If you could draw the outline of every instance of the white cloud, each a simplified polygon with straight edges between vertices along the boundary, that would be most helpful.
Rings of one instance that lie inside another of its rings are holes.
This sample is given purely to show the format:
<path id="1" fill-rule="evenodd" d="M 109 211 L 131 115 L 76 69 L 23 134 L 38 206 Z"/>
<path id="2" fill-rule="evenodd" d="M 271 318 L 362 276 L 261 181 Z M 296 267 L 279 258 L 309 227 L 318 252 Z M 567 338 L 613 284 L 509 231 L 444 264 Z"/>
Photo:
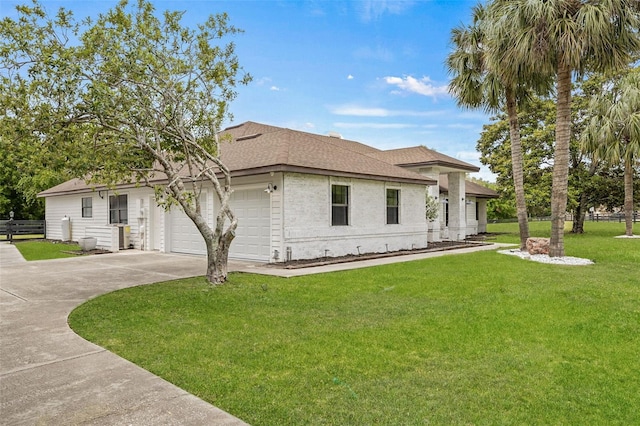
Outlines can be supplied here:
<path id="1" fill-rule="evenodd" d="M 382 108 L 371 108 L 355 106 L 343 105 L 345 106 L 339 106 L 331 109 L 331 113 L 338 115 L 356 116 L 379 117 L 386 117 L 390 116 L 390 111 Z"/>
<path id="2" fill-rule="evenodd" d="M 348 81 L 349 80 L 355 79 L 354 78 L 354 76 L 350 74 L 347 76 Z"/>
<path id="3" fill-rule="evenodd" d="M 358 11 L 361 21 L 368 22 L 377 20 L 385 13 L 398 15 L 409 9 L 414 3 L 414 1 L 384 0 L 363 0 L 365 1 L 354 2 Z"/>
<path id="4" fill-rule="evenodd" d="M 262 85 L 269 84 L 272 80 L 272 79 L 268 77 L 262 77 L 260 78 L 255 80 L 255 84 L 259 86 L 264 86 Z"/>
<path id="5" fill-rule="evenodd" d="M 425 76 L 420 79 L 410 76 L 401 77 L 387 76 L 382 79 L 388 84 L 396 87 L 401 90 L 395 93 L 400 93 L 405 92 L 414 93 L 435 98 L 443 96 L 448 96 L 448 86 L 444 85 L 436 86 L 428 76 Z"/>
<path id="6" fill-rule="evenodd" d="M 463 119 L 478 120 L 488 121 L 491 116 L 491 114 L 486 113 L 478 111 L 464 111 L 457 114 L 457 118 Z"/>
<path id="7" fill-rule="evenodd" d="M 401 129 L 414 128 L 418 125 L 403 123 L 365 123 L 367 122 L 355 123 L 337 122 L 333 124 L 336 128 L 353 129 L 359 129 L 363 128 L 376 129 Z"/>
<path id="8" fill-rule="evenodd" d="M 271 86 L 270 89 L 272 91 L 280 91 L 280 88 L 274 85 L 275 86 Z"/>
<path id="9" fill-rule="evenodd" d="M 377 60 L 385 62 L 389 62 L 393 60 L 394 56 L 392 51 L 386 48 L 379 46 L 372 48 L 367 46 L 357 49 L 353 54 L 356 59 L 370 59 Z"/>
<path id="10" fill-rule="evenodd" d="M 447 128 L 454 129 L 474 129 L 478 126 L 474 124 L 467 124 L 457 123 L 453 123 L 455 124 L 451 124 L 447 125 Z"/>
<path id="11" fill-rule="evenodd" d="M 364 107 L 356 105 L 351 105 L 347 104 L 330 108 L 330 112 L 336 115 L 356 116 L 377 117 L 392 117 L 396 116 L 419 117 L 427 117 L 445 114 L 448 111 L 442 110 L 425 111 L 403 110 L 392 110 L 381 108 Z"/>

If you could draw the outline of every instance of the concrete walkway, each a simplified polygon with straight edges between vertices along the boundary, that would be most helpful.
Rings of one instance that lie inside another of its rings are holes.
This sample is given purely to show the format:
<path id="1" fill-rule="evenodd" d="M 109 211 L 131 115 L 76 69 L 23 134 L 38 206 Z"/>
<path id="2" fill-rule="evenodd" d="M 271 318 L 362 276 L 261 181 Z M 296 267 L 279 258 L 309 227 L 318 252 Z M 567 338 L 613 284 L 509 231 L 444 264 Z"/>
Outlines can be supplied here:
<path id="1" fill-rule="evenodd" d="M 0 241 L 0 425 L 244 425 L 242 421 L 110 352 L 79 337 L 67 326 L 67 317 L 74 308 L 90 298 L 122 288 L 174 279 L 203 275 L 206 269 L 205 257 L 167 254 L 129 250 L 114 254 L 31 262 L 25 262 L 15 247 Z M 427 253 L 291 270 L 276 268 L 249 262 L 230 262 L 229 270 L 266 274 L 287 277 L 336 271 L 481 250 L 492 250 L 497 246 L 482 246 L 451 251 Z"/>
<path id="2" fill-rule="evenodd" d="M 245 425 L 242 421 L 110 352 L 79 337 L 67 326 L 67 316 L 79 304 L 98 295 L 130 286 L 204 274 L 206 267 L 204 258 L 143 252 L 130 250 L 115 254 L 32 262 L 20 261 L 18 250 L 6 243 L 0 243 L 0 425 Z"/>
<path id="3" fill-rule="evenodd" d="M 431 252 L 385 257 L 380 258 L 311 267 L 294 269 L 286 269 L 267 266 L 263 264 L 251 265 L 245 265 L 238 270 L 242 272 L 247 272 L 284 277 L 292 277 L 315 274 L 341 271 L 397 263 L 419 260 L 451 255 L 493 250 L 503 247 L 511 247 L 515 245 L 511 244 L 495 243 L 486 245 L 475 245 L 461 249 L 437 251 Z"/>
<path id="4" fill-rule="evenodd" d="M 25 263 L 26 261 L 15 247 L 14 245 L 10 243 L 5 241 L 0 241 L 0 265 L 5 266 L 5 265 L 20 264 Z"/>

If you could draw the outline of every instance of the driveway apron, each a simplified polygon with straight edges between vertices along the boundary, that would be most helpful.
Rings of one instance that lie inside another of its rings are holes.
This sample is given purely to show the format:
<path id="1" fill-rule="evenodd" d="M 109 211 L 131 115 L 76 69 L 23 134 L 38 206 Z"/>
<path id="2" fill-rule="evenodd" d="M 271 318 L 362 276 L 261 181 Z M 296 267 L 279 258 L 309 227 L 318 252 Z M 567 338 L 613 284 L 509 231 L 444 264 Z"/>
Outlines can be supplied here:
<path id="1" fill-rule="evenodd" d="M 206 266 L 204 257 L 173 255 L 130 250 L 120 253 L 25 263 L 16 257 L 16 248 L 0 242 L 0 351 L 0 425 L 83 425 L 87 424 L 116 425 L 241 425 L 246 423 L 110 352 L 79 337 L 67 326 L 67 317 L 75 307 L 89 299 L 111 291 L 132 286 L 205 274 Z"/>

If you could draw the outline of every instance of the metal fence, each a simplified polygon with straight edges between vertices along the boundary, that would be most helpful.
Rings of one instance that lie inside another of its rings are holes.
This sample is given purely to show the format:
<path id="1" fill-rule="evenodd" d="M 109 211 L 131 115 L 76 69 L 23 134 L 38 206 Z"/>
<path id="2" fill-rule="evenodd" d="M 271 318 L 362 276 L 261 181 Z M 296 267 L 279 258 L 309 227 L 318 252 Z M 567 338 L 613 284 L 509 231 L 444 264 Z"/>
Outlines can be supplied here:
<path id="1" fill-rule="evenodd" d="M 585 220 L 599 222 L 618 222 L 620 223 L 625 222 L 625 213 L 599 214 L 591 214 L 591 213 L 586 216 Z M 635 223 L 640 221 L 640 214 L 636 212 L 633 214 L 632 221 Z"/>
<path id="2" fill-rule="evenodd" d="M 0 220 L 0 235 L 7 235 L 7 240 L 12 241 L 14 236 L 21 236 L 28 239 L 31 235 L 34 238 L 39 238 L 46 237 L 46 221 L 42 220 L 15 220 L 12 219 L 8 220 Z"/>
<path id="3" fill-rule="evenodd" d="M 625 222 L 625 217 L 624 213 L 596 214 L 589 213 L 585 217 L 585 221 L 602 222 L 616 222 L 621 223 Z M 513 223 L 519 220 L 516 218 L 508 218 L 506 219 L 491 219 L 487 221 L 490 223 Z M 540 221 L 551 221 L 551 216 L 546 216 L 544 217 L 529 217 L 529 222 Z M 634 223 L 640 222 L 640 213 L 635 212 L 632 219 Z M 573 221 L 574 219 L 573 215 L 567 214 L 565 218 L 566 221 Z"/>

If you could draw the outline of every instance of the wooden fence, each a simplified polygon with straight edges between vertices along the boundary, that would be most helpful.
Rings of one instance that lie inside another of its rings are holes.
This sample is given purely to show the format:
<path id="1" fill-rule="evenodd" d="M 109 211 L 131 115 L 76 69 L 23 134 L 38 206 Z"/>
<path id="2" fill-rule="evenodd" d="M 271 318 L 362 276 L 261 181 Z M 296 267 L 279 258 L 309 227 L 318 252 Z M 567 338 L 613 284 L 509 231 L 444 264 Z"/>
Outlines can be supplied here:
<path id="1" fill-rule="evenodd" d="M 33 238 L 41 238 L 46 237 L 46 221 L 42 220 L 0 220 L 0 235 L 7 235 L 7 240 L 12 241 L 14 236 L 23 236 L 26 238 L 33 235 Z"/>

